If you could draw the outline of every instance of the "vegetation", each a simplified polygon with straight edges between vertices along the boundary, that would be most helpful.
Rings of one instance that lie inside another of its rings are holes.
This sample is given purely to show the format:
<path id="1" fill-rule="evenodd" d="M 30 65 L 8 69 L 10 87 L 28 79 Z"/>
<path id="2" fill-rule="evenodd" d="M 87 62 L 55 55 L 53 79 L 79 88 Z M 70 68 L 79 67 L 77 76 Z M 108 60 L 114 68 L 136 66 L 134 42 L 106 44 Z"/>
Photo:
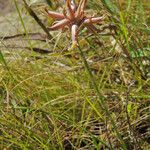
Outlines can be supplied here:
<path id="1" fill-rule="evenodd" d="M 49 32 L 47 27 L 51 26 L 54 20 L 47 17 L 44 8 L 54 11 L 62 12 L 64 1 L 42 0 L 14 0 L 12 4 L 14 8 L 12 12 L 7 15 L 0 16 L 0 21 L 3 19 L 0 29 L 1 36 L 0 43 L 0 149 L 5 150 L 66 150 L 133 150 L 150 150 L 150 52 L 148 38 L 149 32 L 150 18 L 148 6 L 148 0 L 115 0 L 88 0 L 86 10 L 88 14 L 96 14 L 96 16 L 101 16 L 105 15 L 105 19 L 100 23 L 95 25 L 99 32 L 88 32 L 86 28 L 82 29 L 78 37 L 78 45 L 71 47 L 72 42 L 69 31 L 57 31 Z"/>

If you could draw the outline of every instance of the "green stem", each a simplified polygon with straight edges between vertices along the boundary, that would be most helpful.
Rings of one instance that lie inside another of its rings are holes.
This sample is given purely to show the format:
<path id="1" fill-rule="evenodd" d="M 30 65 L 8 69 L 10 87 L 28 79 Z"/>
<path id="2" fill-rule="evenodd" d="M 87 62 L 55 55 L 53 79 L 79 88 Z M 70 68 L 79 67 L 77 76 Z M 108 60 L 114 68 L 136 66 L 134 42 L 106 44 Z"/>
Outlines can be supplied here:
<path id="1" fill-rule="evenodd" d="M 112 117 L 110 112 L 109 111 L 108 107 L 105 102 L 104 97 L 101 93 L 97 85 L 94 77 L 88 63 L 82 50 L 79 44 L 79 41 L 77 46 L 80 52 L 80 54 L 84 63 L 84 65 L 89 75 L 91 81 L 93 85 L 94 89 L 96 92 L 99 99 L 99 103 L 101 107 L 104 111 L 106 114 L 108 118 L 111 122 L 113 126 L 114 130 L 116 133 L 121 143 L 121 145 L 123 149 L 123 150 L 127 150 L 126 144 L 124 142 L 122 138 L 120 133 L 118 132 L 117 127 Z"/>
<path id="2" fill-rule="evenodd" d="M 47 38 L 51 40 L 53 38 L 52 35 L 51 35 L 46 27 L 38 17 L 36 14 L 27 3 L 26 0 L 23 0 L 24 3 L 26 8 L 29 13 L 35 20 L 38 24 L 44 31 L 47 35 L 49 37 Z"/>

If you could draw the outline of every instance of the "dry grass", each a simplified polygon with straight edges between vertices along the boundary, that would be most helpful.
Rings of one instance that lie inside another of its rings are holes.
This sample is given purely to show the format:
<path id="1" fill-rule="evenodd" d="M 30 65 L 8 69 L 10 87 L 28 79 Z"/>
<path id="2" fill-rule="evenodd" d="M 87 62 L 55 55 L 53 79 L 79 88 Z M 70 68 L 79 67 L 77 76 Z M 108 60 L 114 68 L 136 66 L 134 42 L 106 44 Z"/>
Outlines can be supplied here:
<path id="1" fill-rule="evenodd" d="M 124 149 L 128 150 L 132 149 L 136 150 L 141 149 L 148 150 L 150 147 L 150 110 L 150 61 L 149 57 L 150 53 L 148 40 L 149 24 L 148 20 L 149 18 L 148 1 L 120 1 L 120 4 L 115 1 L 111 2 L 106 0 L 96 0 L 92 1 L 88 0 L 88 11 L 100 14 L 104 13 L 108 15 L 101 25 L 96 26 L 102 31 L 95 34 L 88 33 L 83 30 L 79 38 L 80 48 L 83 53 L 82 57 L 78 48 L 68 50 L 71 42 L 70 37 L 68 33 L 59 31 L 50 33 L 54 39 L 47 39 L 47 36 L 41 28 L 31 16 L 25 11 L 23 3 L 16 3 L 16 8 L 13 12 L 1 17 L 0 32 L 2 36 L 0 46 L 0 145 L 0 149 L 25 150 L 30 150 L 34 149 L 41 150 L 56 150 L 60 149 L 69 150 L 74 149 L 87 150 Z M 46 27 L 54 20 L 49 20 L 40 12 L 47 3 L 38 3 L 31 4 L 31 8 L 43 22 Z M 54 10 L 61 10 L 59 3 L 52 1 L 50 7 Z M 82 60 L 85 56 L 87 64 Z M 6 32 L 4 27 L 7 27 Z"/>

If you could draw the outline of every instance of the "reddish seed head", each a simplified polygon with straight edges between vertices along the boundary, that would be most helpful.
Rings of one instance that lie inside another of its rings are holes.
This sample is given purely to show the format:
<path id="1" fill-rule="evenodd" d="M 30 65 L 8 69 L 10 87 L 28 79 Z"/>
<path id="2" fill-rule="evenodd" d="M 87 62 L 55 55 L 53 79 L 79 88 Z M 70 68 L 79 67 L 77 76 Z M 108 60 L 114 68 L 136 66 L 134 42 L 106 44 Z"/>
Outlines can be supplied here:
<path id="1" fill-rule="evenodd" d="M 73 0 L 65 0 L 66 8 L 64 12 L 67 12 L 62 14 L 55 12 L 46 10 L 48 16 L 54 19 L 59 20 L 53 25 L 48 29 L 53 30 L 63 29 L 66 26 L 68 26 L 70 29 L 72 37 L 72 43 L 77 42 L 78 37 L 78 33 L 81 26 L 83 26 L 87 27 L 88 30 L 89 28 L 89 27 L 94 30 L 95 30 L 96 27 L 92 24 L 97 23 L 98 23 L 102 21 L 103 19 L 103 17 L 90 17 L 90 18 L 86 16 L 84 11 L 87 1 L 88 0 L 80 0 L 77 7 Z"/>

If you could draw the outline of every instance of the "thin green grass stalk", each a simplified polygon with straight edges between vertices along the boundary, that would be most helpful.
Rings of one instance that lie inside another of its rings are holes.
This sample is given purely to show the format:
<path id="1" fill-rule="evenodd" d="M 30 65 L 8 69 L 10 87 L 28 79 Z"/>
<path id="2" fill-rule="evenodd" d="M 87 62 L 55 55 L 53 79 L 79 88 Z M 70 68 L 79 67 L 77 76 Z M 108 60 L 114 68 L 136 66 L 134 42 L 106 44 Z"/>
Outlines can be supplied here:
<path id="1" fill-rule="evenodd" d="M 3 65 L 4 63 L 4 65 L 8 71 L 9 69 L 7 63 L 1 51 L 0 52 L 0 61 Z"/>
<path id="2" fill-rule="evenodd" d="M 20 11 L 17 3 L 16 0 L 14 0 L 15 6 L 17 11 L 22 25 L 26 36 L 30 47 L 33 52 L 33 47 L 29 37 L 28 32 L 26 28 L 25 24 Z"/>
<path id="3" fill-rule="evenodd" d="M 23 1 L 25 5 L 25 7 L 30 15 L 37 23 L 43 30 L 47 35 L 47 38 L 52 41 L 53 46 L 54 44 L 54 50 L 56 47 L 61 49 L 62 48 L 58 45 L 57 44 L 58 41 L 55 42 L 53 37 L 49 32 L 49 31 L 46 27 L 38 17 L 36 14 L 27 3 L 26 0 L 23 0 Z M 21 19 L 21 21 L 23 25 L 23 27 L 25 30 L 26 32 L 26 30 L 23 20 L 21 16 L 21 13 L 19 13 L 19 15 Z M 17 4 L 16 1 L 17 0 L 14 0 L 16 4 Z M 28 34 L 27 35 L 29 38 Z M 18 8 L 17 10 L 19 10 Z M 32 47 L 31 48 L 32 50 Z"/>
<path id="4" fill-rule="evenodd" d="M 137 137 L 135 133 L 133 127 L 132 129 L 131 121 L 128 109 L 129 103 L 129 99 L 130 89 L 130 85 L 127 89 L 126 96 L 126 107 L 125 105 L 126 109 L 125 111 L 126 113 L 127 122 L 128 124 L 130 137 L 134 138 L 133 139 L 134 144 L 136 145 L 139 150 L 143 150 L 142 149 L 137 139 Z"/>
<path id="5" fill-rule="evenodd" d="M 91 81 L 96 92 L 99 99 L 99 103 L 101 107 L 105 112 L 107 116 L 111 122 L 118 138 L 120 140 L 121 146 L 123 149 L 123 150 L 127 150 L 126 144 L 124 142 L 120 134 L 117 129 L 117 126 L 116 126 L 114 121 L 112 117 L 106 104 L 105 103 L 104 98 L 99 90 L 94 77 L 90 68 L 87 61 L 86 60 L 86 59 L 82 50 L 79 44 L 79 41 L 77 45 L 77 46 L 79 50 L 81 57 L 84 63 L 84 65 L 89 75 Z M 97 114 L 97 111 L 96 112 Z M 99 116 L 99 113 L 98 114 Z M 101 115 L 100 116 L 101 118 Z"/>
<path id="6" fill-rule="evenodd" d="M 106 144 L 103 140 L 99 139 L 100 143 L 97 144 L 96 140 L 97 142 L 97 138 L 94 136 L 89 132 L 90 137 L 91 137 L 94 142 L 94 146 L 95 145 L 97 150 L 101 149 L 100 148 L 100 144 L 104 145 L 110 150 L 114 150 L 111 145 Z M 88 132 L 88 131 L 87 130 L 87 132 Z"/>
<path id="7" fill-rule="evenodd" d="M 124 14 L 121 12 L 120 11 L 120 16 L 121 26 L 120 27 L 122 31 L 123 35 L 124 38 L 127 46 L 127 50 L 129 54 L 130 59 L 132 67 L 133 68 L 135 72 L 139 72 L 140 73 L 142 77 L 144 77 L 142 72 L 141 71 L 138 67 L 139 66 L 136 66 L 133 59 L 131 55 L 133 51 L 134 53 L 134 55 L 138 57 L 139 54 L 135 51 L 134 52 L 132 48 L 131 48 L 129 40 L 130 40 L 129 37 L 129 33 L 127 32 L 129 32 L 125 22 Z M 141 61 L 139 61 L 140 65 L 143 69 L 144 71 L 144 67 Z"/>
<path id="8" fill-rule="evenodd" d="M 15 78 L 10 69 L 9 68 L 9 67 L 6 61 L 2 52 L 1 51 L 0 49 L 0 64 L 1 62 L 9 73 L 9 74 L 12 79 L 16 79 Z M 1 43 L 3 42 L 1 41 L 0 41 Z"/>
<path id="9" fill-rule="evenodd" d="M 1 51 L 0 49 L 0 62 L 5 65 L 6 69 L 9 70 L 7 63 L 4 57 L 2 52 Z M 2 43 L 2 39 L 0 42 Z"/>
<path id="10" fill-rule="evenodd" d="M 24 3 L 26 8 L 29 13 L 34 19 L 43 30 L 47 35 L 50 40 L 53 38 L 46 27 L 41 21 L 36 14 L 30 7 L 30 5 L 29 7 L 26 1 L 27 0 L 23 0 Z"/>
<path id="11" fill-rule="evenodd" d="M 78 146 L 80 141 L 80 140 L 82 136 L 83 130 L 84 132 L 84 127 L 82 125 L 84 121 L 84 117 L 86 108 L 86 101 L 84 101 L 83 104 L 81 116 L 81 120 L 80 127 L 79 138 L 78 138 L 76 143 L 77 143 Z"/>

